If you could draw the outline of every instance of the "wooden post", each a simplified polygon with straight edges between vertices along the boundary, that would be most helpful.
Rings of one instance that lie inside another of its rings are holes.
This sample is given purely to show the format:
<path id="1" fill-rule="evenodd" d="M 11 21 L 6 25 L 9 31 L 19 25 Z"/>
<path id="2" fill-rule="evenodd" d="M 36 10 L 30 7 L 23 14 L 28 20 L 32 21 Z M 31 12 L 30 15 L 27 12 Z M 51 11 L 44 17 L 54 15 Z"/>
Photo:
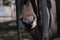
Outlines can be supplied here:
<path id="1" fill-rule="evenodd" d="M 42 14 L 38 16 L 41 16 L 41 23 L 40 21 L 41 25 L 40 23 L 42 30 L 42 40 L 49 40 L 48 27 L 49 27 L 48 20 L 48 16 L 47 9 L 47 5 L 46 0 L 39 0 L 38 3 L 38 14 Z"/>
<path id="2" fill-rule="evenodd" d="M 23 3 L 24 0 L 16 0 L 16 15 L 17 21 L 18 33 L 18 40 L 22 40 L 22 35 L 21 30 L 20 19 L 21 12 Z"/>

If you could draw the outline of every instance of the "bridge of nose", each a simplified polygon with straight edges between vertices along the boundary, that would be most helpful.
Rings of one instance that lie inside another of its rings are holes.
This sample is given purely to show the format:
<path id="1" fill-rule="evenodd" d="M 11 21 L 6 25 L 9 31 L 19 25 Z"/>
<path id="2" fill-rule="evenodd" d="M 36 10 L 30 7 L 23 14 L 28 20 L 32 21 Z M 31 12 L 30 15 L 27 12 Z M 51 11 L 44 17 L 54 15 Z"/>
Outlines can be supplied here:
<path id="1" fill-rule="evenodd" d="M 35 14 L 32 7 L 31 3 L 29 1 L 29 3 L 23 6 L 21 17 L 24 18 L 26 18 L 31 16 L 35 16 Z"/>

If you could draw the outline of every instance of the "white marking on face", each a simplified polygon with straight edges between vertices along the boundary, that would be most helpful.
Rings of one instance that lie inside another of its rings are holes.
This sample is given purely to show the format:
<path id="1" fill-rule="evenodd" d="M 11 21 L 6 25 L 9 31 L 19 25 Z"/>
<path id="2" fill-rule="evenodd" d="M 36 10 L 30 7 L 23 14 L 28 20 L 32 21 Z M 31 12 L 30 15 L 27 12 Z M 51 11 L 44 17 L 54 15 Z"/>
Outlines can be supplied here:
<path id="1" fill-rule="evenodd" d="M 35 28 L 37 24 L 37 19 L 36 17 L 32 25 L 32 28 Z"/>
<path id="2" fill-rule="evenodd" d="M 33 20 L 33 16 L 29 16 L 29 17 L 23 19 L 24 22 L 28 24 L 32 22 Z"/>

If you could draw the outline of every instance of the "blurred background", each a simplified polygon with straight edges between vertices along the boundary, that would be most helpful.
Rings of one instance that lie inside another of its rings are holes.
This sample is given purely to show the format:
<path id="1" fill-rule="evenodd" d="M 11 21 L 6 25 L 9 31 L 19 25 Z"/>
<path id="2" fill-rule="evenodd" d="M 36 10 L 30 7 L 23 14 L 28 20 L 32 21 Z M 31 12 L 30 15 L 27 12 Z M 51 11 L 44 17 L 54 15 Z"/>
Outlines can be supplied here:
<path id="1" fill-rule="evenodd" d="M 18 40 L 18 34 L 16 24 L 16 9 L 15 0 L 0 0 L 0 40 Z M 22 30 L 22 34 L 23 40 L 31 40 L 31 38 L 30 34 L 25 32 Z"/>

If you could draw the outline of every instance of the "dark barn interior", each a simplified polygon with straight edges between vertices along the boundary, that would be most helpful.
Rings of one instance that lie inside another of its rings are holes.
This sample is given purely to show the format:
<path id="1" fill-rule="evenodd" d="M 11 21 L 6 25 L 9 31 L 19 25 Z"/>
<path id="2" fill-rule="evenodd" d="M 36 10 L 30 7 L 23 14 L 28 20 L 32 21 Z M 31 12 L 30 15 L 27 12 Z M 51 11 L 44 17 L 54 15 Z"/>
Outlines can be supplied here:
<path id="1" fill-rule="evenodd" d="M 60 37 L 60 0 L 56 0 L 56 5 L 57 17 L 58 29 L 58 33 L 57 37 Z"/>

